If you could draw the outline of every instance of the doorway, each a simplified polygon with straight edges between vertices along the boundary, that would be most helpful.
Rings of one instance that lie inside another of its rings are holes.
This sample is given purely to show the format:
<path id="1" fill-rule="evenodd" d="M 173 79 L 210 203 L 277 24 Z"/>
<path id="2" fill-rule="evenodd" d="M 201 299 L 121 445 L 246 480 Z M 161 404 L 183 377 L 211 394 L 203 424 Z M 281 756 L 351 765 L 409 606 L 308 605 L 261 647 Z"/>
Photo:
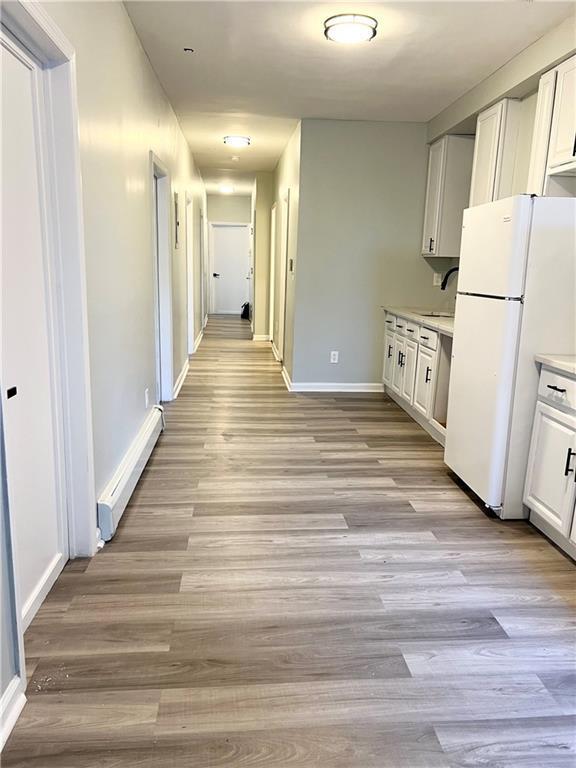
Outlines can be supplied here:
<path id="1" fill-rule="evenodd" d="M 193 354 L 195 350 L 195 337 L 194 296 L 195 283 L 194 276 L 194 238 L 195 234 L 194 221 L 194 205 L 193 198 L 187 194 L 186 197 L 186 263 L 187 285 L 187 350 L 189 355 Z"/>
<path id="2" fill-rule="evenodd" d="M 211 313 L 216 314 L 240 314 L 243 304 L 249 301 L 250 295 L 250 225 L 244 224 L 210 223 L 211 297 Z"/>
<path id="3" fill-rule="evenodd" d="M 278 246 L 276 250 L 275 266 L 274 301 L 273 345 L 273 350 L 276 357 L 282 363 L 284 359 L 285 335 L 285 322 L 287 278 L 289 224 L 289 189 L 281 201 L 280 216 L 280 230 Z"/>
<path id="4" fill-rule="evenodd" d="M 50 216 L 48 166 L 45 142 L 44 85 L 42 67 L 10 38 L 2 34 L 1 41 L 2 100 L 3 109 L 1 195 L 2 199 L 2 229 L 0 359 L 9 508 L 14 530 L 13 554 L 16 565 L 22 625 L 26 628 L 66 562 L 69 553 L 63 438 L 64 427 L 58 385 L 59 365 L 56 335 L 57 315 L 51 283 L 50 260 Z"/>
<path id="5" fill-rule="evenodd" d="M 173 372 L 172 277 L 170 223 L 170 180 L 167 170 L 158 158 L 151 153 L 151 157 L 153 242 L 155 285 L 155 334 L 156 356 L 156 380 L 157 384 L 156 403 L 173 400 Z"/>
<path id="6" fill-rule="evenodd" d="M 277 207 L 275 203 L 271 208 L 270 231 L 270 257 L 269 261 L 270 265 L 269 294 L 269 316 L 268 320 L 269 338 L 274 345 L 274 324 L 275 302 L 275 278 L 276 238 L 276 213 Z"/>

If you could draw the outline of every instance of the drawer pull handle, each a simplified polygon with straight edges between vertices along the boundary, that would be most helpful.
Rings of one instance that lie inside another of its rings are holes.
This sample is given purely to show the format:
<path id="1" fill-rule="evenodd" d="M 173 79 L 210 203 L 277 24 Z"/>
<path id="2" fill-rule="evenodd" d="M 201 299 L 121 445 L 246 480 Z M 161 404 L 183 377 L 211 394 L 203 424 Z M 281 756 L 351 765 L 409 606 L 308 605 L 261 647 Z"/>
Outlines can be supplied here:
<path id="1" fill-rule="evenodd" d="M 574 468 L 570 468 L 571 458 L 576 455 L 576 452 L 569 448 L 568 449 L 564 472 L 564 476 L 568 476 L 570 473 L 574 472 Z"/>
<path id="2" fill-rule="evenodd" d="M 561 388 L 555 385 L 547 385 L 547 388 L 559 393 L 566 393 L 567 390 L 565 388 Z"/>
<path id="3" fill-rule="evenodd" d="M 393 351 L 392 345 L 388 345 L 388 353 L 387 357 L 389 358 L 392 357 L 392 349 Z"/>
<path id="4" fill-rule="evenodd" d="M 408 328 L 405 330 L 409 333 L 414 333 L 414 329 L 410 329 Z"/>
<path id="5" fill-rule="evenodd" d="M 431 380 L 431 374 L 432 370 L 428 365 L 426 369 L 425 379 L 425 383 L 429 383 Z"/>
<path id="6" fill-rule="evenodd" d="M 430 338 L 430 337 L 422 335 L 421 336 L 420 338 L 423 340 L 429 340 Z"/>
<path id="7" fill-rule="evenodd" d="M 405 327 L 404 326 L 399 324 L 397 324 L 397 327 L 401 329 Z"/>

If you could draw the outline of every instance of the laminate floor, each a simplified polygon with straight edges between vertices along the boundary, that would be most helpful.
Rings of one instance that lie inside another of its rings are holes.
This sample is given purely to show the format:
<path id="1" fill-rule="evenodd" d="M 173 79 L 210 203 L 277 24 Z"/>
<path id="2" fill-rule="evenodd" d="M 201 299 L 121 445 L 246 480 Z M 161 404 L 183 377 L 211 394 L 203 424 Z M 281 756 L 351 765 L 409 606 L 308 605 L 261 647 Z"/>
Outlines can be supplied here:
<path id="1" fill-rule="evenodd" d="M 442 449 L 392 402 L 380 394 L 289 395 L 267 343 L 250 342 L 246 324 L 235 318 L 212 317 L 178 400 L 166 407 L 167 424 L 114 538 L 93 560 L 69 562 L 25 636 L 29 675 L 28 702 L 1 759 L 5 768 L 460 768 L 565 768 L 576 765 L 575 566 L 529 525 L 488 519 L 451 477 L 442 461 Z"/>

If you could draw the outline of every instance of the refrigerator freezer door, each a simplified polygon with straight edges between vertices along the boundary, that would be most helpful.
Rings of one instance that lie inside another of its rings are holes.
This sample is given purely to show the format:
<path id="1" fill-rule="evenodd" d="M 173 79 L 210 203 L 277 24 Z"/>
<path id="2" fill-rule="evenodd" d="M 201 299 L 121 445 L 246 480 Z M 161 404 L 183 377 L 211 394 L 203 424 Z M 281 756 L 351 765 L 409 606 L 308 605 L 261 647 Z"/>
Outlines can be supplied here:
<path id="1" fill-rule="evenodd" d="M 458 282 L 458 292 L 490 296 L 517 297 L 523 296 L 531 216 L 533 201 L 530 196 L 523 195 L 500 200 L 470 208 L 464 211 Z"/>
<path id="2" fill-rule="evenodd" d="M 516 359 L 522 310 L 522 304 L 518 301 L 485 298 L 459 295 L 457 299 L 449 395 L 445 452 L 445 461 L 464 482 L 490 507 L 499 508 L 502 503 L 511 417 Z"/>

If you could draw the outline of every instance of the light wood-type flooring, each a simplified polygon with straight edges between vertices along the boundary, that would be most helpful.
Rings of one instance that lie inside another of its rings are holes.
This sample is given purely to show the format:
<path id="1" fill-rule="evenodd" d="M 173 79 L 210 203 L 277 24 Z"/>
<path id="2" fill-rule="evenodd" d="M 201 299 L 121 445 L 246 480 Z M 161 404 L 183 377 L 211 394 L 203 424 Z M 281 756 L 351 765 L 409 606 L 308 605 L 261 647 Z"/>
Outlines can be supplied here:
<path id="1" fill-rule="evenodd" d="M 253 343 L 240 319 L 212 317 L 178 400 L 167 407 L 167 424 L 114 538 L 94 559 L 70 562 L 27 632 L 28 702 L 1 759 L 4 768 L 321 768 L 565 768 L 576 765 L 575 567 L 528 523 L 489 520 L 451 476 L 442 462 L 442 449 L 383 394 L 288 394 L 268 343 Z"/>

